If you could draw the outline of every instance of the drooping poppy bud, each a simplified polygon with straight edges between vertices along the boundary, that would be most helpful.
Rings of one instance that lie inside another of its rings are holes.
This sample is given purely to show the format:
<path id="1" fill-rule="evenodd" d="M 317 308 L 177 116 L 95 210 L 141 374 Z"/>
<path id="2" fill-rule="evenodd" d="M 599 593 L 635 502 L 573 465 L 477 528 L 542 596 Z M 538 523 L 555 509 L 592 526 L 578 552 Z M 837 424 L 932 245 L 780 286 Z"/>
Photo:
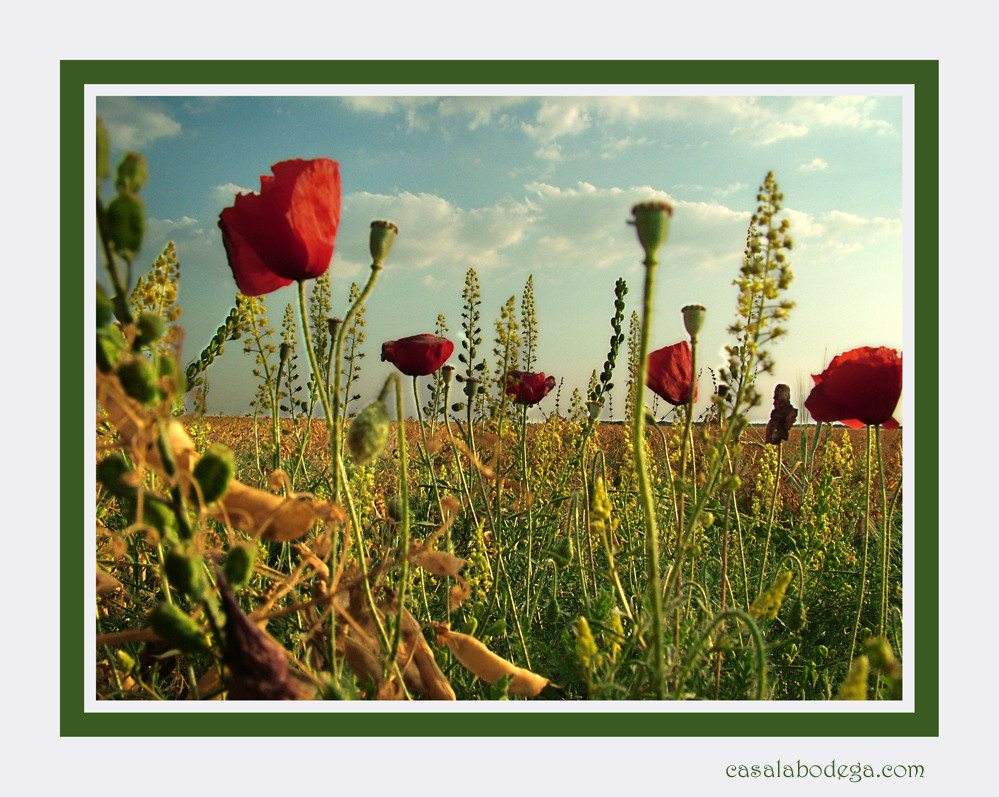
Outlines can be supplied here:
<path id="1" fill-rule="evenodd" d="M 385 446 L 390 432 L 390 422 L 387 410 L 383 401 L 376 400 L 363 409 L 351 423 L 347 433 L 346 442 L 347 448 L 357 464 L 362 466 L 370 463 L 381 453 Z"/>
<path id="2" fill-rule="evenodd" d="M 790 398 L 790 387 L 784 384 L 777 384 L 774 393 L 774 404 L 766 430 L 765 440 L 768 444 L 777 445 L 789 439 L 789 433 L 797 418 L 798 410 L 791 405 Z"/>
<path id="3" fill-rule="evenodd" d="M 669 403 L 675 406 L 686 405 L 690 399 L 690 391 L 693 374 L 693 357 L 691 348 L 686 340 L 653 352 L 648 355 L 648 366 L 646 384 L 652 391 Z M 697 387 L 695 383 L 693 401 L 697 400 Z"/>
<path id="4" fill-rule="evenodd" d="M 431 374 L 438 370 L 453 353 L 454 345 L 450 340 L 430 334 L 422 334 L 383 343 L 382 347 L 381 360 L 391 362 L 404 374 L 411 376 L 423 376 Z"/>
<path id="5" fill-rule="evenodd" d="M 547 376 L 543 373 L 533 373 L 518 371 L 510 371 L 507 375 L 506 394 L 514 396 L 514 403 L 525 405 L 534 405 L 538 403 L 554 388 L 556 381 L 553 376 Z"/>
<path id="6" fill-rule="evenodd" d="M 374 264 L 381 265 L 387 257 L 398 234 L 398 228 L 394 223 L 382 220 L 371 221 L 371 230 L 369 244 L 370 251 Z"/>

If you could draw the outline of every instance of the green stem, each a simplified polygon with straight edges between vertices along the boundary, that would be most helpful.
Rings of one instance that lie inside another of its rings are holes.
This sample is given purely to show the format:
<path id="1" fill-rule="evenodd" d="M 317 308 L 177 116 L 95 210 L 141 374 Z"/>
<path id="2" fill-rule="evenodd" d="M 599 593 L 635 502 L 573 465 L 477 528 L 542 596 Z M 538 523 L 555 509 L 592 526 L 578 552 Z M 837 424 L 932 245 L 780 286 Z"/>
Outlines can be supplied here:
<path id="1" fill-rule="evenodd" d="M 867 424 L 866 449 L 865 509 L 864 516 L 864 529 L 862 563 L 856 618 L 851 641 L 849 664 L 853 663 L 855 646 L 860 624 L 866 588 L 869 534 L 870 526 L 870 491 L 872 456 L 872 439 L 871 426 Z"/>
<path id="2" fill-rule="evenodd" d="M 652 646 L 654 660 L 652 670 L 653 689 L 659 699 L 666 699 L 666 682 L 663 633 L 663 610 L 659 558 L 658 531 L 651 485 L 647 467 L 644 436 L 644 393 L 646 381 L 655 269 L 658 262 L 653 255 L 647 255 L 644 262 L 645 272 L 637 373 L 635 379 L 635 396 L 633 422 L 634 459 L 638 481 L 639 497 L 644 519 L 649 600 L 652 608 L 653 641 Z"/>
<path id="3" fill-rule="evenodd" d="M 889 556 L 890 552 L 890 512 L 887 500 L 886 486 L 881 441 L 881 428 L 879 424 L 875 429 L 875 439 L 881 490 L 882 524 L 881 579 L 881 604 L 879 617 L 878 636 L 884 636 L 887 623 Z"/>
<path id="4" fill-rule="evenodd" d="M 767 532 L 762 560 L 760 576 L 758 588 L 758 594 L 763 592 L 765 582 L 767 561 L 769 549 L 775 518 L 776 505 L 779 491 L 782 461 L 782 441 L 778 441 L 777 446 L 777 465 L 774 480 L 774 485 L 768 519 Z"/>
<path id="5" fill-rule="evenodd" d="M 398 593 L 398 616 L 391 651 L 391 661 L 395 662 L 401 638 L 409 573 L 409 545 L 410 529 L 407 447 L 402 395 L 399 377 L 393 373 L 396 398 L 397 435 L 399 454 L 399 477 L 401 509 L 400 536 L 400 545 L 402 553 L 402 562 Z"/>

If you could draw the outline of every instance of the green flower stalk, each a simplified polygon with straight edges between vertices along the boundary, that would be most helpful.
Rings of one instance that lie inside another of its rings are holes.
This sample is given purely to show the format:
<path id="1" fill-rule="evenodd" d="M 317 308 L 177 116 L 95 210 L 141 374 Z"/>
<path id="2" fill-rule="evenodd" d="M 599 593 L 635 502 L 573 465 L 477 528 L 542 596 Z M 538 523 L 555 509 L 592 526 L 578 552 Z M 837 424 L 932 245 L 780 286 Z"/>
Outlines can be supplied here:
<path id="1" fill-rule="evenodd" d="M 644 391 L 646 382 L 655 270 L 658 263 L 656 255 L 668 233 L 672 209 L 665 202 L 647 202 L 633 206 L 632 212 L 639 240 L 645 252 L 645 274 L 634 404 L 633 423 L 634 456 L 638 480 L 639 498 L 644 515 L 649 598 L 652 606 L 653 640 L 652 646 L 654 659 L 652 670 L 653 687 L 659 699 L 666 699 L 666 687 L 663 628 L 663 610 L 659 560 L 658 531 L 651 485 L 646 460 L 644 441 L 644 424 L 645 416 Z"/>

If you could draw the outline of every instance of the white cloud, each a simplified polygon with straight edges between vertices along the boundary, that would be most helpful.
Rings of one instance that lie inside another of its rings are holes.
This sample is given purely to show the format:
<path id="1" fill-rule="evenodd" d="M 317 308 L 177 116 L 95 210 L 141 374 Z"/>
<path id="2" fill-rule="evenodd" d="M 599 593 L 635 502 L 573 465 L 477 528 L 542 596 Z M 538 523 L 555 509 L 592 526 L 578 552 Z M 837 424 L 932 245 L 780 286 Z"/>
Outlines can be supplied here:
<path id="1" fill-rule="evenodd" d="M 178 135 L 181 131 L 181 125 L 160 109 L 156 100 L 127 97 L 99 97 L 98 102 L 98 112 L 108 131 L 112 148 L 117 149 L 139 149 L 160 138 Z"/>
<path id="2" fill-rule="evenodd" d="M 212 187 L 210 194 L 210 199 L 215 206 L 220 209 L 232 205 L 236 195 L 241 193 L 246 194 L 255 193 L 256 190 L 240 186 L 230 182 L 226 184 Z"/>
<path id="3" fill-rule="evenodd" d="M 828 169 L 828 163 L 820 158 L 815 158 L 808 163 L 802 164 L 798 167 L 798 171 L 805 172 L 813 172 L 824 171 Z"/>

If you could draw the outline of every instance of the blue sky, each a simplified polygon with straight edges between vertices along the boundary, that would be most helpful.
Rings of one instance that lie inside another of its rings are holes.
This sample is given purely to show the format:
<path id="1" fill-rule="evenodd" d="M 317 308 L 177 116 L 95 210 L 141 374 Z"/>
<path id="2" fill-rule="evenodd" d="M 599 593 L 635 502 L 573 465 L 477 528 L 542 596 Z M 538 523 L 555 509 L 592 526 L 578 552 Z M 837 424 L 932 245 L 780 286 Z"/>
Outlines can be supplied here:
<path id="1" fill-rule="evenodd" d="M 332 268 L 335 314 L 344 314 L 350 282 L 364 282 L 368 273 L 367 232 L 371 219 L 389 219 L 400 227 L 399 237 L 368 305 L 362 393 L 372 397 L 392 367 L 378 360 L 381 341 L 431 331 L 442 312 L 458 344 L 465 272 L 474 266 L 482 283 L 484 350 L 491 350 L 492 325 L 502 305 L 533 276 L 540 331 L 537 369 L 564 379 L 563 409 L 574 387 L 585 391 L 592 370 L 603 368 L 615 280 L 624 276 L 629 286 L 627 314 L 638 308 L 642 285 L 641 249 L 627 220 L 634 202 L 660 197 L 675 205 L 671 236 L 660 254 L 651 348 L 666 346 L 684 338 L 680 307 L 697 302 L 708 310 L 699 350 L 699 363 L 718 369 L 735 307 L 737 274 L 758 186 L 771 169 L 781 186 L 795 244 L 789 334 L 772 348 L 776 375 L 761 378 L 760 391 L 767 398 L 777 381 L 791 385 L 794 404 L 800 407 L 811 380 L 835 354 L 860 345 L 903 347 L 903 103 L 899 96 L 563 96 L 165 97 L 99 97 L 97 105 L 117 153 L 136 148 L 149 160 L 150 180 L 143 193 L 150 222 L 139 272 L 173 239 L 180 259 L 185 362 L 195 357 L 231 308 L 236 290 L 217 228 L 218 213 L 241 191 L 254 191 L 272 163 L 291 158 L 329 157 L 340 162 L 344 204 Z M 244 414 L 254 393 L 250 363 L 232 342 L 210 372 L 209 413 Z M 271 324 L 279 328 L 282 312 L 296 297 L 291 287 L 267 296 Z M 624 356 L 616 376 L 615 417 L 624 412 Z M 712 384 L 705 371 L 701 384 L 702 406 Z M 767 418 L 768 400 L 753 416 Z M 551 396 L 540 405 L 548 412 L 555 406 Z"/>

